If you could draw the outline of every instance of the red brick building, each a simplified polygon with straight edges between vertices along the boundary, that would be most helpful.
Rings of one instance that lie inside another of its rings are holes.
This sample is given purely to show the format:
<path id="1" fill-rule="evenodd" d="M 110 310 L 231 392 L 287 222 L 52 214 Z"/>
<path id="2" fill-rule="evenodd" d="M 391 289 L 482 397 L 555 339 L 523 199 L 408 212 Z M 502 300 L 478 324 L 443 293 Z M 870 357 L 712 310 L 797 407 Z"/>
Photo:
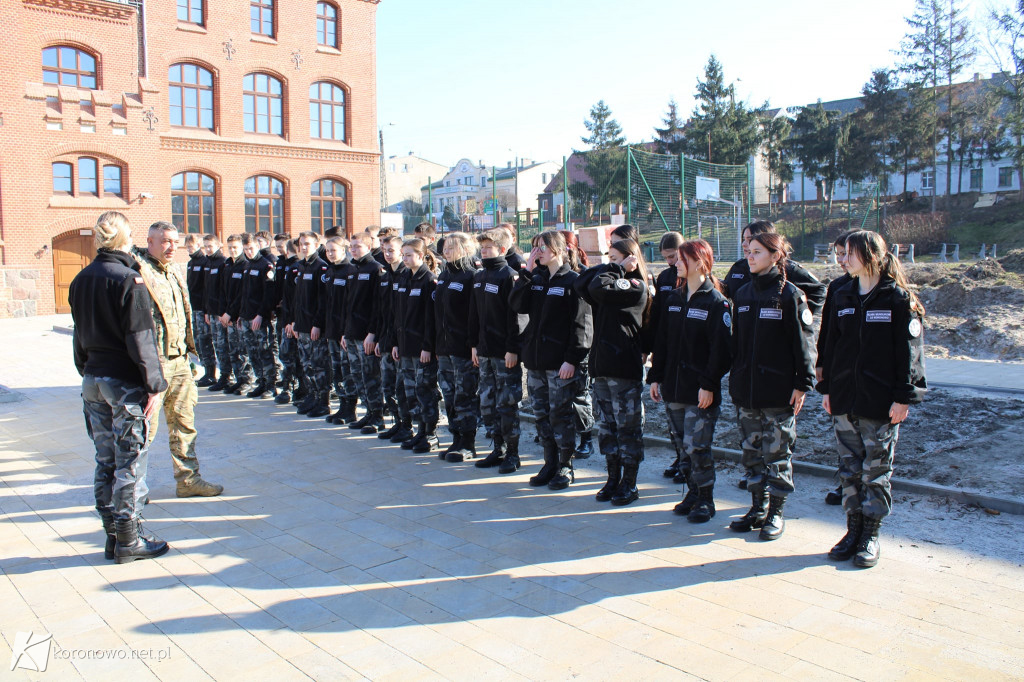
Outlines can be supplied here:
<path id="1" fill-rule="evenodd" d="M 0 17 L 4 43 L 0 87 L 0 318 L 66 312 L 67 284 L 94 254 L 90 229 L 100 212 L 119 209 L 130 217 L 137 243 L 144 243 L 146 227 L 157 219 L 172 220 L 182 232 L 233 233 L 266 229 L 290 234 L 342 224 L 348 232 L 379 222 L 379 154 L 376 130 L 376 6 L 380 0 L 1 0 Z"/>

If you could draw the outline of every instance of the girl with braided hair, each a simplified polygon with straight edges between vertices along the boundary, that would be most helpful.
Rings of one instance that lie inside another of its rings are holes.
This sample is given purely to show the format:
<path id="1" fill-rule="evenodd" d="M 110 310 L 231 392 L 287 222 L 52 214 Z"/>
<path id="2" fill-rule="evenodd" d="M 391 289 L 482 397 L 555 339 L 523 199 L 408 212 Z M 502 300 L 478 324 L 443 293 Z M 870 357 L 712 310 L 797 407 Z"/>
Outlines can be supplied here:
<path id="1" fill-rule="evenodd" d="M 841 561 L 852 558 L 855 566 L 865 568 L 876 565 L 880 554 L 878 534 L 882 519 L 890 513 L 892 503 L 890 481 L 900 424 L 908 417 L 909 405 L 921 402 L 926 388 L 923 354 L 923 307 L 911 292 L 899 264 L 880 235 L 869 231 L 852 233 L 846 241 L 846 262 L 851 281 L 836 291 L 828 319 L 828 331 L 822 351 L 822 378 L 816 387 L 823 395 L 823 407 L 834 417 L 848 533 L 829 551 L 829 559 Z"/>
<path id="2" fill-rule="evenodd" d="M 729 524 L 732 530 L 743 533 L 759 527 L 761 540 L 776 540 L 784 531 L 783 509 L 787 495 L 793 491 L 792 447 L 796 440 L 795 421 L 803 405 L 805 393 L 813 387 L 815 357 L 812 314 L 804 293 L 787 280 L 784 263 L 789 250 L 787 240 L 777 233 L 765 232 L 751 237 L 746 254 L 752 280 L 739 289 L 734 296 L 734 317 L 732 344 L 733 365 L 730 376 L 730 395 L 739 412 L 738 423 L 742 440 L 742 460 L 753 504 L 747 514 Z"/>

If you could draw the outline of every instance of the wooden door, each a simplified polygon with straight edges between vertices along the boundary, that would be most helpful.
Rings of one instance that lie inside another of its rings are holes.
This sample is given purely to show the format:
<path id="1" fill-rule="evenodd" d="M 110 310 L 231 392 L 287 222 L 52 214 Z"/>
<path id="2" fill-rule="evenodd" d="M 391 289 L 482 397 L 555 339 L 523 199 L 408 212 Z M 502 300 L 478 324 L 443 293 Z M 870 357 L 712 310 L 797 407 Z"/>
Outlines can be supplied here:
<path id="1" fill-rule="evenodd" d="M 95 253 L 93 234 L 91 229 L 84 229 L 62 235 L 54 239 L 52 247 L 54 272 L 54 282 L 55 304 L 56 314 L 70 313 L 69 297 L 69 286 L 74 277 L 92 261 Z"/>

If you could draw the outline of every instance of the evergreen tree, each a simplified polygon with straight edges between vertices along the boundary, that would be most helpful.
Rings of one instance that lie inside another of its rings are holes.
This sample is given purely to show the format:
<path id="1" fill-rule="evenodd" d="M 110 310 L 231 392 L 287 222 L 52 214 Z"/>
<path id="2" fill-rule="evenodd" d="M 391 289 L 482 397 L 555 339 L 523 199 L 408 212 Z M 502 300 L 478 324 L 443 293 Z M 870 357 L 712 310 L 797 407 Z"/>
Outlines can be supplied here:
<path id="1" fill-rule="evenodd" d="M 861 143 L 867 146 L 865 174 L 878 180 L 881 193 L 886 196 L 890 191 L 889 176 L 897 170 L 896 157 L 897 134 L 900 112 L 906 107 L 905 100 L 898 91 L 898 84 L 894 72 L 888 69 L 878 69 L 873 72 L 871 78 L 862 88 L 863 109 L 858 112 L 852 125 L 863 133 Z"/>
<path id="2" fill-rule="evenodd" d="M 790 155 L 790 147 L 788 141 L 792 131 L 792 122 L 786 115 L 779 115 L 773 118 L 766 119 L 763 125 L 763 143 L 761 149 L 761 156 L 768 173 L 768 182 L 769 202 L 772 194 L 777 194 L 781 204 L 784 185 L 793 180 L 794 173 Z"/>
<path id="3" fill-rule="evenodd" d="M 602 99 L 590 109 L 590 118 L 583 122 L 589 134 L 581 140 L 592 148 L 585 156 L 585 169 L 593 184 L 593 202 L 599 213 L 608 203 L 624 201 L 626 197 L 626 177 L 625 166 L 626 160 L 625 139 L 621 127 L 613 117 L 610 109 Z"/>
<path id="4" fill-rule="evenodd" d="M 935 167 L 934 125 L 936 102 L 929 90 L 917 84 L 911 83 L 906 88 L 907 97 L 905 106 L 897 110 L 896 125 L 896 145 L 894 149 L 894 163 L 898 168 L 902 168 L 903 182 L 902 192 L 905 197 L 908 192 L 908 181 L 910 172 Z M 934 193 L 931 205 L 934 211 Z"/>
<path id="5" fill-rule="evenodd" d="M 625 144 L 625 138 L 622 133 L 621 127 L 612 116 L 612 112 L 602 99 L 590 109 L 590 118 L 583 122 L 590 135 L 582 138 L 582 141 L 593 149 L 600 150 L 620 147 Z"/>
<path id="6" fill-rule="evenodd" d="M 668 102 L 668 112 L 663 120 L 664 128 L 655 128 L 656 137 L 655 148 L 658 153 L 676 155 L 683 153 L 684 149 L 684 139 L 683 126 L 678 114 L 678 106 L 674 99 Z"/>
<path id="7" fill-rule="evenodd" d="M 815 106 L 801 107 L 794 123 L 789 143 L 794 157 L 798 159 L 805 173 L 820 180 L 823 185 L 823 193 L 827 203 L 827 208 L 823 218 L 831 213 L 832 200 L 835 184 L 842 176 L 850 129 L 850 121 L 842 116 L 839 111 L 825 110 L 820 100 Z"/>
<path id="8" fill-rule="evenodd" d="M 1019 0 L 1016 6 L 1002 10 L 993 10 L 989 12 L 988 50 L 990 59 L 999 66 L 1001 73 L 994 84 L 996 93 L 1005 107 L 1004 119 L 1006 123 L 1009 140 L 1006 151 L 1016 168 L 1020 197 L 1024 201 L 1024 0 Z"/>
<path id="9" fill-rule="evenodd" d="M 718 164 L 745 165 L 760 146 L 761 139 L 761 117 L 767 109 L 767 104 L 757 109 L 750 109 L 742 102 L 736 102 L 734 84 L 726 86 L 723 67 L 713 54 L 707 62 L 703 81 L 698 78 L 696 97 L 698 104 L 685 127 L 684 152 L 689 156 Z"/>

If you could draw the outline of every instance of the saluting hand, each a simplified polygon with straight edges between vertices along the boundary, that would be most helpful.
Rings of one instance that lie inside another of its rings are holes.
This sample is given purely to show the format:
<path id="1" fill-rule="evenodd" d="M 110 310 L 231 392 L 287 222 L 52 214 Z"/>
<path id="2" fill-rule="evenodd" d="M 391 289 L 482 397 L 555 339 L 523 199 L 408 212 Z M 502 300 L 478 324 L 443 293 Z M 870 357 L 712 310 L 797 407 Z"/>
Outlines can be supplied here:
<path id="1" fill-rule="evenodd" d="M 621 266 L 625 272 L 631 272 L 637 269 L 638 265 L 638 262 L 635 256 L 629 255 L 621 262 Z"/>

